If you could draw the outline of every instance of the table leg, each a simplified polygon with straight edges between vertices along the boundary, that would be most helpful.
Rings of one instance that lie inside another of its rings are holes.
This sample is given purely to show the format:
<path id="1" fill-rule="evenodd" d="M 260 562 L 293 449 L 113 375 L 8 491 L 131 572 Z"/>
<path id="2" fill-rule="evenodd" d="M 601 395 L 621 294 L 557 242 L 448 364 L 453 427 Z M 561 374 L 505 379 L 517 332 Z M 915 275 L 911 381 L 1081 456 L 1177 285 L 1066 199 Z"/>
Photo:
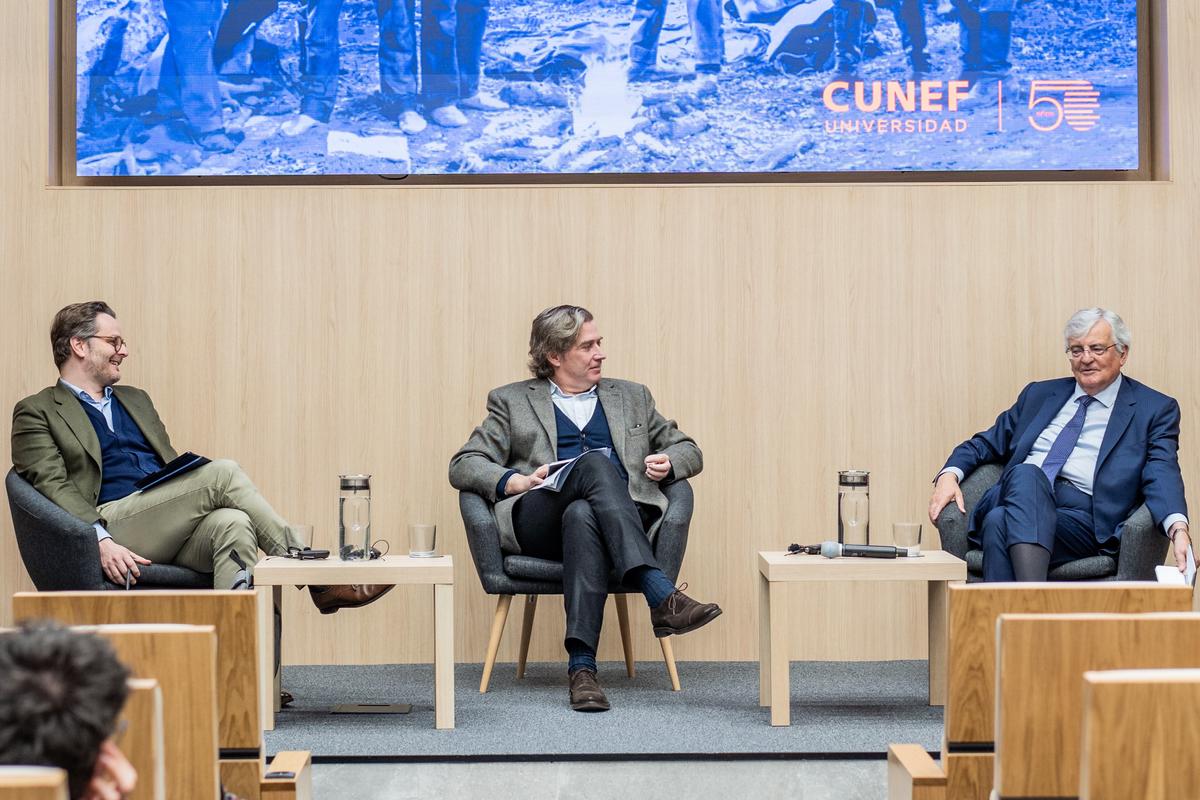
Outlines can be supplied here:
<path id="1" fill-rule="evenodd" d="M 766 577 L 759 573 L 758 589 L 760 634 L 759 641 L 759 701 L 760 707 L 768 707 L 771 703 L 771 651 L 770 628 L 770 603 L 769 582 Z"/>
<path id="2" fill-rule="evenodd" d="M 434 668 L 435 672 L 435 716 L 437 729 L 453 729 L 455 724 L 454 695 L 454 643 L 453 584 L 439 584 L 434 586 L 435 642 Z"/>
<path id="3" fill-rule="evenodd" d="M 262 586 L 255 588 L 256 598 L 256 616 L 258 651 L 258 681 L 259 709 L 261 725 L 265 731 L 274 730 L 275 725 L 274 714 L 278 710 L 279 694 L 277 690 L 274 660 L 274 619 L 273 598 L 277 587 Z"/>
<path id="4" fill-rule="evenodd" d="M 769 581 L 762 576 L 760 586 L 760 600 L 763 604 L 761 608 L 760 648 L 764 640 L 767 646 L 765 654 L 760 652 L 760 703 L 765 699 L 771 708 L 771 725 L 776 726 L 790 726 L 790 652 L 786 609 L 782 583 Z M 765 682 L 767 687 L 764 699 L 762 686 Z M 766 667 L 763 675 L 763 663 Z"/>
<path id="5" fill-rule="evenodd" d="M 944 706 L 946 701 L 948 638 L 948 596 L 947 581 L 929 581 L 928 586 L 928 654 L 929 706 Z"/>

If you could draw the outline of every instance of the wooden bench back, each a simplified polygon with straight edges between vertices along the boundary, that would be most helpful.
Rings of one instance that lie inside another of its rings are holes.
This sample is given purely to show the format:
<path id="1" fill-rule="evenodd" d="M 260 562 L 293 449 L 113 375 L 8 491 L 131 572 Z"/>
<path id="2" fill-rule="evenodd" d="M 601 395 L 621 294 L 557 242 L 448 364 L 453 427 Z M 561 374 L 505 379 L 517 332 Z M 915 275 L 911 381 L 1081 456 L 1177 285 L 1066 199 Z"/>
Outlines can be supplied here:
<path id="1" fill-rule="evenodd" d="M 154 678 L 161 689 L 163 707 L 165 794 L 169 798 L 210 800 L 218 795 L 218 734 L 216 665 L 217 641 L 213 626 L 146 624 L 82 626 L 78 629 L 96 633 L 111 642 L 118 657 L 137 678 Z"/>
<path id="2" fill-rule="evenodd" d="M 68 800 L 69 793 L 66 771 L 57 768 L 36 766 L 0 766 L 0 800 Z"/>
<path id="3" fill-rule="evenodd" d="M 130 692 L 125 705 L 120 715 L 118 724 L 123 730 L 120 734 L 119 747 L 137 771 L 138 778 L 135 791 L 129 795 L 130 800 L 165 800 L 165 746 L 162 693 L 157 680 L 148 678 L 132 678 L 128 682 Z"/>
<path id="4" fill-rule="evenodd" d="M 217 681 L 221 689 L 218 699 L 220 726 L 219 740 L 221 749 L 262 750 L 262 702 L 270 702 L 272 698 L 259 698 L 259 671 L 262 667 L 260 634 L 262 626 L 273 625 L 269 592 L 198 590 L 132 592 L 108 591 L 84 592 L 42 592 L 16 593 L 13 598 L 13 620 L 52 619 L 71 626 L 87 625 L 164 623 L 214 626 L 217 638 Z"/>
<path id="5" fill-rule="evenodd" d="M 1083 726 L 1080 767 L 1080 800 L 1121 800 L 1135 797 L 1144 800 L 1172 800 L 1200 794 L 1200 669 L 1159 669 L 1085 672 L 1083 682 Z"/>
<path id="6" fill-rule="evenodd" d="M 1058 583 L 1037 584 L 950 584 L 949 589 L 948 660 L 947 670 L 948 680 L 945 714 L 945 737 L 950 749 L 959 744 L 988 745 L 994 740 L 996 619 L 1003 613 L 1077 613 L 1082 612 L 1137 613 L 1164 611 L 1190 611 L 1192 606 L 1191 590 L 1186 587 L 1140 582 L 1122 583 L 1112 582 Z"/>
<path id="7" fill-rule="evenodd" d="M 994 777 L 993 788 L 1001 798 L 1079 797 L 1083 707 L 1083 673 L 1092 670 L 1192 667 L 1196 664 L 1200 634 L 1200 613 L 1154 613 L 1150 614 L 1003 614 L 997 624 L 997 663 Z"/>

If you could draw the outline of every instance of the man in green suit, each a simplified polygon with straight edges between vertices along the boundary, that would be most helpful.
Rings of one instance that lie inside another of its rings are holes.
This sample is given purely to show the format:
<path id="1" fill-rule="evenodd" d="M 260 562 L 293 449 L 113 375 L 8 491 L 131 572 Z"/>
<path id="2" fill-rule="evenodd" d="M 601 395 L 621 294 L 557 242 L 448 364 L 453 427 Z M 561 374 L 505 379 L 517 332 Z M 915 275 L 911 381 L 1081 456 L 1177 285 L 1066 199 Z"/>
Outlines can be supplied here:
<path id="1" fill-rule="evenodd" d="M 11 452 L 16 470 L 48 499 L 96 528 L 103 572 L 113 583 L 136 582 L 142 565 L 155 562 L 170 563 L 213 574 L 214 588 L 231 588 L 242 565 L 253 567 L 260 551 L 281 556 L 291 547 L 303 547 L 296 534 L 261 495 L 236 462 L 218 459 L 143 492 L 133 485 L 178 456 L 147 392 L 118 384 L 129 347 L 113 310 L 103 301 L 72 304 L 57 312 L 49 334 L 60 379 L 56 384 L 20 401 L 14 409 Z M 315 602 L 324 613 L 372 602 L 391 586 L 356 586 L 352 587 L 310 587 Z"/>

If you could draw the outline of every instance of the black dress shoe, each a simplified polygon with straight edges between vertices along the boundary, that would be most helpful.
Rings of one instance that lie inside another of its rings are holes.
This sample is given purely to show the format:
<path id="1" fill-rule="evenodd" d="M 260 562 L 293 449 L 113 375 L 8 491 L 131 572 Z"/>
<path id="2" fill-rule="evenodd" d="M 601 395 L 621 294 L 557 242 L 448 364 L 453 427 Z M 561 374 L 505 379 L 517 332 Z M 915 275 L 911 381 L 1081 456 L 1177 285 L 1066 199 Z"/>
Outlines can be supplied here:
<path id="1" fill-rule="evenodd" d="M 363 606 L 375 601 L 392 589 L 395 585 L 347 585 L 313 586 L 308 587 L 314 604 L 322 614 L 332 614 L 342 608 L 355 608 Z"/>
<path id="2" fill-rule="evenodd" d="M 285 690 L 280 690 L 280 708 L 288 708 L 294 701 L 294 696 L 289 692 Z"/>
<path id="3" fill-rule="evenodd" d="M 659 606 L 651 610 L 651 621 L 655 636 L 659 638 L 686 633 L 702 627 L 720 615 L 722 611 L 716 603 L 702 604 L 685 595 L 682 590 L 688 586 L 685 582 Z"/>
<path id="4" fill-rule="evenodd" d="M 573 710 L 583 712 L 600 712 L 610 710 L 610 705 L 603 691 L 598 683 L 596 673 L 589 669 L 579 669 L 570 674 L 570 705 Z"/>

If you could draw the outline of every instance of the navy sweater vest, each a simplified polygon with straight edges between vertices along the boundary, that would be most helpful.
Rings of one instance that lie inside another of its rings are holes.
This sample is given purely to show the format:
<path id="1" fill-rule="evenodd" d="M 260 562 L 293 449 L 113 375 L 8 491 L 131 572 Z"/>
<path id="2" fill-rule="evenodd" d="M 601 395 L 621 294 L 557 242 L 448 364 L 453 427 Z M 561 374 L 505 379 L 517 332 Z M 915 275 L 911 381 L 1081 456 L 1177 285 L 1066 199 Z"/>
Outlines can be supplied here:
<path id="1" fill-rule="evenodd" d="M 97 506 L 124 497 L 136 491 L 134 483 L 143 477 L 161 469 L 163 464 L 138 426 L 114 396 L 111 404 L 113 427 L 110 431 L 102 413 L 88 403 L 79 400 L 99 438 L 102 454 L 102 482 Z"/>
<path id="2" fill-rule="evenodd" d="M 593 415 L 582 430 L 578 429 L 572 421 L 556 405 L 554 409 L 557 428 L 557 459 L 562 460 L 574 458 L 589 450 L 606 447 L 613 449 L 610 458 L 623 479 L 628 481 L 628 474 L 617 455 L 608 423 L 602 405 L 597 401 Z"/>

